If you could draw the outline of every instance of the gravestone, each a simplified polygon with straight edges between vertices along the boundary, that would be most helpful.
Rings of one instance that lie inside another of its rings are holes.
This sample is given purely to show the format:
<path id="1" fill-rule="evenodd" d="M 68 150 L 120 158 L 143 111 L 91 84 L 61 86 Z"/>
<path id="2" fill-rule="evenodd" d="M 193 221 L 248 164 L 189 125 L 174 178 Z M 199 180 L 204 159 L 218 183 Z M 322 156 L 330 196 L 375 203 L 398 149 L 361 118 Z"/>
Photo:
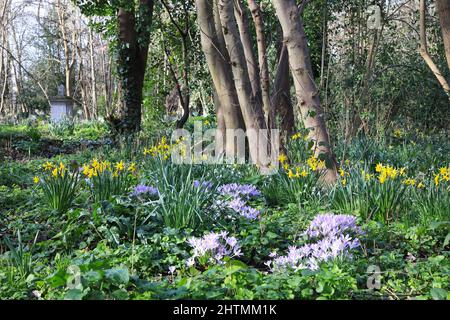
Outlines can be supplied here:
<path id="1" fill-rule="evenodd" d="M 58 92 L 57 96 L 50 98 L 51 108 L 51 122 L 59 122 L 65 119 L 72 119 L 74 115 L 73 104 L 73 100 L 65 95 L 65 88 L 64 85 L 58 86 Z"/>

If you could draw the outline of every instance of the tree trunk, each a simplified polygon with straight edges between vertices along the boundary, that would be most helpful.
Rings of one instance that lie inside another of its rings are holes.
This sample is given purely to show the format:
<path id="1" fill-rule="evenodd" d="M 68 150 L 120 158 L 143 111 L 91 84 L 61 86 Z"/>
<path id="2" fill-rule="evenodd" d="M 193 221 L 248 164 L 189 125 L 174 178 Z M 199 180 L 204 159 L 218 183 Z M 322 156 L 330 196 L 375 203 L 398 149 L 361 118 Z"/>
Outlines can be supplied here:
<path id="1" fill-rule="evenodd" d="M 426 30 L 426 0 L 420 0 L 420 53 L 422 57 L 430 69 L 434 74 L 444 91 L 450 99 L 450 87 L 447 81 L 440 71 L 438 67 L 434 62 L 428 51 L 427 37 Z"/>
<path id="2" fill-rule="evenodd" d="M 240 38 L 236 20 L 234 14 L 234 6 L 232 1 L 224 0 L 218 0 L 219 15 L 222 25 L 223 33 L 231 64 L 234 80 L 236 90 L 248 134 L 247 139 L 248 137 L 250 155 L 254 163 L 259 166 L 263 166 L 259 153 L 259 148 L 258 137 L 261 129 L 266 129 L 262 107 L 260 103 L 253 94 L 251 83 L 244 54 L 244 49 Z M 259 141 L 262 143 L 267 143 L 267 141 Z"/>
<path id="3" fill-rule="evenodd" d="M 229 56 L 226 50 L 222 32 L 220 20 L 216 6 L 213 0 L 196 0 L 197 13 L 200 32 L 202 49 L 205 55 L 207 64 L 213 81 L 216 99 L 215 98 L 217 112 L 218 124 L 218 129 L 222 134 L 225 140 L 225 129 L 242 129 L 244 126 L 242 115 L 230 67 L 228 63 Z M 229 154 L 235 150 L 229 149 Z"/>
<path id="4" fill-rule="evenodd" d="M 142 93 L 149 46 L 150 28 L 152 21 L 154 2 L 153 0 L 140 0 L 139 18 L 137 22 L 136 19 L 134 9 L 128 9 L 120 8 L 118 12 L 119 30 L 119 43 L 118 72 L 122 87 L 122 112 L 116 128 L 120 133 L 131 133 L 139 131 L 141 126 L 141 115 Z"/>
<path id="5" fill-rule="evenodd" d="M 325 160 L 327 164 L 327 169 L 324 176 L 324 182 L 331 184 L 337 182 L 337 176 L 336 163 L 332 152 L 328 133 L 326 128 L 323 110 L 320 103 L 319 93 L 314 80 L 309 50 L 307 44 L 307 40 L 299 10 L 294 0 L 274 0 L 273 2 L 279 20 L 283 30 L 284 38 L 288 51 L 290 64 L 297 96 L 299 103 L 299 113 L 305 126 L 309 131 L 308 137 L 313 143 L 313 148 L 315 156 Z"/>
<path id="6" fill-rule="evenodd" d="M 234 10 L 235 16 L 239 31 L 240 38 L 242 45 L 249 76 L 251 84 L 253 94 L 258 101 L 262 102 L 261 84 L 260 75 L 260 71 L 252 43 L 252 38 L 249 29 L 249 21 L 246 9 L 243 5 L 241 0 L 230 0 L 230 2 L 235 1 L 235 5 Z"/>
<path id="7" fill-rule="evenodd" d="M 94 51 L 94 40 L 93 33 L 91 28 L 89 28 L 89 51 L 91 79 L 91 97 L 92 113 L 93 117 L 97 117 L 98 116 L 97 107 L 97 82 L 95 66 Z"/>
<path id="8" fill-rule="evenodd" d="M 281 50 L 278 64 L 273 88 L 272 103 L 275 113 L 279 114 L 281 123 L 280 126 L 284 140 L 293 133 L 295 122 L 293 108 L 291 100 L 290 88 L 291 84 L 289 72 L 289 60 L 287 48 L 284 43 Z"/>
<path id="9" fill-rule="evenodd" d="M 442 31 L 443 40 L 445 48 L 446 57 L 449 69 L 450 71 L 450 1 L 448 0 L 436 0 L 438 13 L 441 27 Z"/>
<path id="10" fill-rule="evenodd" d="M 248 0 L 249 7 L 252 15 L 255 26 L 256 31 L 260 76 L 263 108 L 265 117 L 266 126 L 269 128 L 275 128 L 275 123 L 273 118 L 274 114 L 272 110 L 270 95 L 270 86 L 269 71 L 267 57 L 267 51 L 266 42 L 264 34 L 264 25 L 263 21 L 262 14 L 259 4 L 254 0 Z"/>

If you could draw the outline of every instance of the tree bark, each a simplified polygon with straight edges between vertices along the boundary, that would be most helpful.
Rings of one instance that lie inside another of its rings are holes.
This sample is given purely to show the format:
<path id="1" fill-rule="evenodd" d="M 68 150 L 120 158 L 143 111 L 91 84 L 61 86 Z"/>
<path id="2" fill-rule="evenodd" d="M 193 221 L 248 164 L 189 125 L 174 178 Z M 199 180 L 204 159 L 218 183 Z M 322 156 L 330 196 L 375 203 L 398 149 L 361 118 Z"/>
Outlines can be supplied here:
<path id="1" fill-rule="evenodd" d="M 91 91 L 91 96 L 92 114 L 94 117 L 98 117 L 97 104 L 97 80 L 95 67 L 94 46 L 94 39 L 92 30 L 89 27 L 89 53 L 90 63 Z"/>
<path id="2" fill-rule="evenodd" d="M 234 6 L 232 1 L 226 0 L 218 0 L 219 13 L 225 42 L 230 58 L 236 91 L 248 134 L 250 131 L 259 135 L 261 129 L 266 129 L 262 107 L 260 103 L 253 94 L 251 83 L 244 54 L 244 49 L 240 38 L 236 20 L 234 14 Z M 250 155 L 254 163 L 261 166 L 261 159 L 259 158 L 258 137 L 251 134 L 248 137 Z"/>
<path id="3" fill-rule="evenodd" d="M 217 8 L 213 0 L 196 0 L 198 22 L 201 38 L 202 49 L 205 55 L 207 64 L 212 78 L 215 91 L 218 120 L 218 128 L 222 133 L 225 140 L 225 129 L 243 129 L 244 125 L 241 111 L 235 87 L 234 86 L 232 72 L 228 63 L 229 56 L 226 50 Z M 233 152 L 233 150 L 227 150 Z"/>
<path id="4" fill-rule="evenodd" d="M 287 48 L 285 44 L 283 44 L 281 50 L 278 64 L 274 83 L 273 87 L 272 104 L 276 114 L 279 114 L 281 123 L 280 126 L 284 140 L 293 133 L 294 129 L 295 121 L 292 103 L 291 100 L 290 88 L 291 84 L 289 70 L 289 60 Z"/>
<path id="5" fill-rule="evenodd" d="M 139 131 L 141 126 L 142 100 L 142 93 L 146 66 L 147 62 L 150 33 L 154 4 L 154 0 L 140 0 L 139 9 L 139 13 L 136 18 L 135 10 L 131 8 L 120 8 L 118 11 L 119 33 L 119 43 L 118 72 L 122 87 L 122 110 L 120 119 L 111 119 L 119 133 L 133 133 Z"/>
<path id="6" fill-rule="evenodd" d="M 449 69 L 450 71 L 450 1 L 448 0 L 436 0 L 438 13 L 442 32 L 443 40 L 445 48 L 446 57 Z"/>
<path id="7" fill-rule="evenodd" d="M 332 152 L 328 133 L 326 128 L 323 109 L 320 103 L 319 93 L 314 80 L 309 50 L 307 44 L 307 40 L 299 10 L 294 0 L 274 0 L 273 2 L 279 20 L 283 30 L 284 38 L 289 54 L 289 60 L 299 103 L 299 113 L 305 126 L 309 131 L 308 137 L 313 143 L 313 148 L 315 156 L 325 160 L 327 164 L 327 169 L 323 177 L 324 182 L 331 184 L 337 182 L 337 174 L 336 163 Z"/>
<path id="8" fill-rule="evenodd" d="M 235 16 L 239 31 L 240 39 L 241 40 L 246 63 L 250 80 L 253 94 L 258 101 L 262 102 L 261 81 L 260 76 L 260 72 L 258 64 L 255 53 L 253 48 L 251 35 L 249 29 L 249 21 L 245 6 L 242 4 L 242 0 L 230 0 L 230 2 L 235 1 L 235 5 L 234 10 Z"/>
<path id="9" fill-rule="evenodd" d="M 447 81 L 440 71 L 438 67 L 434 62 L 428 51 L 427 37 L 426 30 L 426 0 L 420 0 L 420 53 L 422 57 L 430 69 L 434 74 L 444 91 L 450 99 L 450 87 Z"/>
<path id="10" fill-rule="evenodd" d="M 258 57 L 260 74 L 260 83 L 262 95 L 262 100 L 265 119 L 266 125 L 269 128 L 275 128 L 275 123 L 273 118 L 274 114 L 273 109 L 271 104 L 270 93 L 270 81 L 268 64 L 267 57 L 267 51 L 266 42 L 264 34 L 264 24 L 260 7 L 256 0 L 248 0 L 249 7 L 250 9 L 255 26 L 256 32 L 258 53 Z"/>

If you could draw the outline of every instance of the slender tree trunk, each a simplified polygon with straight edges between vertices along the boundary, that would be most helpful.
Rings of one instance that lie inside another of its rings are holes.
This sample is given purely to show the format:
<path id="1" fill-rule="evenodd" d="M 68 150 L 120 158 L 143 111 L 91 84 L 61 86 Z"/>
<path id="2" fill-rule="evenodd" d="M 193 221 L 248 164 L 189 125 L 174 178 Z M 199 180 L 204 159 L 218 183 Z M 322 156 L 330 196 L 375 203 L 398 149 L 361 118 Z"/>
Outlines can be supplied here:
<path id="1" fill-rule="evenodd" d="M 289 60 L 299 103 L 300 114 L 305 126 L 309 131 L 309 139 L 314 142 L 313 147 L 314 153 L 317 157 L 325 159 L 327 164 L 327 169 L 324 176 L 324 182 L 331 184 L 337 182 L 337 172 L 335 160 L 332 152 L 328 133 L 326 128 L 323 110 L 320 103 L 319 94 L 313 75 L 311 61 L 306 36 L 298 8 L 294 0 L 275 0 L 273 1 L 277 15 L 282 27 L 285 41 L 289 55 Z"/>
<path id="2" fill-rule="evenodd" d="M 266 42 L 264 34 L 264 26 L 262 14 L 259 4 L 254 0 L 248 0 L 249 7 L 252 15 L 255 26 L 256 31 L 258 54 L 258 59 L 259 63 L 262 98 L 263 107 L 265 118 L 266 126 L 269 128 L 275 128 L 275 123 L 273 117 L 274 113 L 272 110 L 270 95 L 270 80 L 268 64 L 267 57 L 267 51 Z"/>
<path id="3" fill-rule="evenodd" d="M 436 0 L 438 13 L 441 27 L 442 31 L 443 40 L 445 48 L 446 57 L 449 69 L 450 71 L 450 1 L 448 0 Z"/>
<path id="4" fill-rule="evenodd" d="M 219 13 L 226 45 L 229 55 L 237 94 L 241 108 L 246 127 L 248 133 L 255 133 L 256 135 L 248 134 L 249 147 L 250 155 L 252 159 L 257 165 L 261 165 L 261 160 L 259 156 L 259 149 L 258 136 L 260 133 L 260 129 L 266 129 L 262 107 L 260 103 L 253 94 L 251 83 L 244 54 L 244 49 L 240 38 L 234 13 L 234 6 L 232 1 L 224 0 L 218 0 Z"/>
<path id="5" fill-rule="evenodd" d="M 97 103 L 97 80 L 95 67 L 94 50 L 94 39 L 92 30 L 89 27 L 89 53 L 90 65 L 91 87 L 91 98 L 92 114 L 93 118 L 98 116 L 97 108 L 98 110 Z"/>
<path id="6" fill-rule="evenodd" d="M 281 50 L 274 83 L 273 87 L 272 104 L 277 114 L 279 114 L 281 123 L 280 126 L 284 140 L 286 141 L 288 136 L 292 134 L 294 130 L 295 121 L 290 91 L 291 84 L 289 70 L 289 60 L 287 48 L 284 43 Z"/>
<path id="7" fill-rule="evenodd" d="M 244 124 L 237 94 L 234 86 L 232 72 L 228 63 L 229 56 L 226 50 L 222 32 L 221 24 L 216 5 L 213 0 L 196 0 L 198 23 L 200 31 L 202 50 L 204 52 L 215 90 L 215 98 L 218 122 L 218 128 L 222 133 L 224 140 L 225 138 L 226 129 L 239 129 L 244 128 Z M 235 150 L 230 148 L 229 154 Z M 230 143 L 229 147 L 232 147 Z"/>
<path id="8" fill-rule="evenodd" d="M 258 101 L 262 102 L 261 82 L 260 75 L 260 71 L 252 43 L 252 38 L 249 29 L 249 21 L 245 6 L 242 4 L 242 0 L 230 0 L 230 2 L 235 1 L 235 9 L 234 7 L 235 16 L 239 31 L 240 37 L 242 44 L 249 76 L 251 82 L 252 90 L 253 94 Z"/>
<path id="9" fill-rule="evenodd" d="M 426 0 L 420 0 L 420 45 L 420 53 L 422 57 L 430 69 L 434 74 L 444 91 L 450 99 L 450 87 L 447 81 L 440 71 L 438 67 L 434 62 L 428 51 L 427 37 L 426 30 Z"/>

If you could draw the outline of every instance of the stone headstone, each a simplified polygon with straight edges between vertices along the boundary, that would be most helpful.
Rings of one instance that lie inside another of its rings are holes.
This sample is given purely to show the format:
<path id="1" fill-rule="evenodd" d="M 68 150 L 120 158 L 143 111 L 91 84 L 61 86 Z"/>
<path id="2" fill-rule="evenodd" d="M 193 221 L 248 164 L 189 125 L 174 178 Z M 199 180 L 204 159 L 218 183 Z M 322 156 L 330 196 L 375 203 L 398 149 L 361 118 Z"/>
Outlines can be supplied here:
<path id="1" fill-rule="evenodd" d="M 58 93 L 56 97 L 50 98 L 51 108 L 51 122 L 59 122 L 65 119 L 72 119 L 74 115 L 73 104 L 73 100 L 65 95 L 65 86 L 61 84 L 58 87 Z"/>
<path id="2" fill-rule="evenodd" d="M 65 90 L 65 86 L 62 84 L 58 86 L 58 91 L 57 95 L 60 97 L 64 97 L 66 94 Z"/>

